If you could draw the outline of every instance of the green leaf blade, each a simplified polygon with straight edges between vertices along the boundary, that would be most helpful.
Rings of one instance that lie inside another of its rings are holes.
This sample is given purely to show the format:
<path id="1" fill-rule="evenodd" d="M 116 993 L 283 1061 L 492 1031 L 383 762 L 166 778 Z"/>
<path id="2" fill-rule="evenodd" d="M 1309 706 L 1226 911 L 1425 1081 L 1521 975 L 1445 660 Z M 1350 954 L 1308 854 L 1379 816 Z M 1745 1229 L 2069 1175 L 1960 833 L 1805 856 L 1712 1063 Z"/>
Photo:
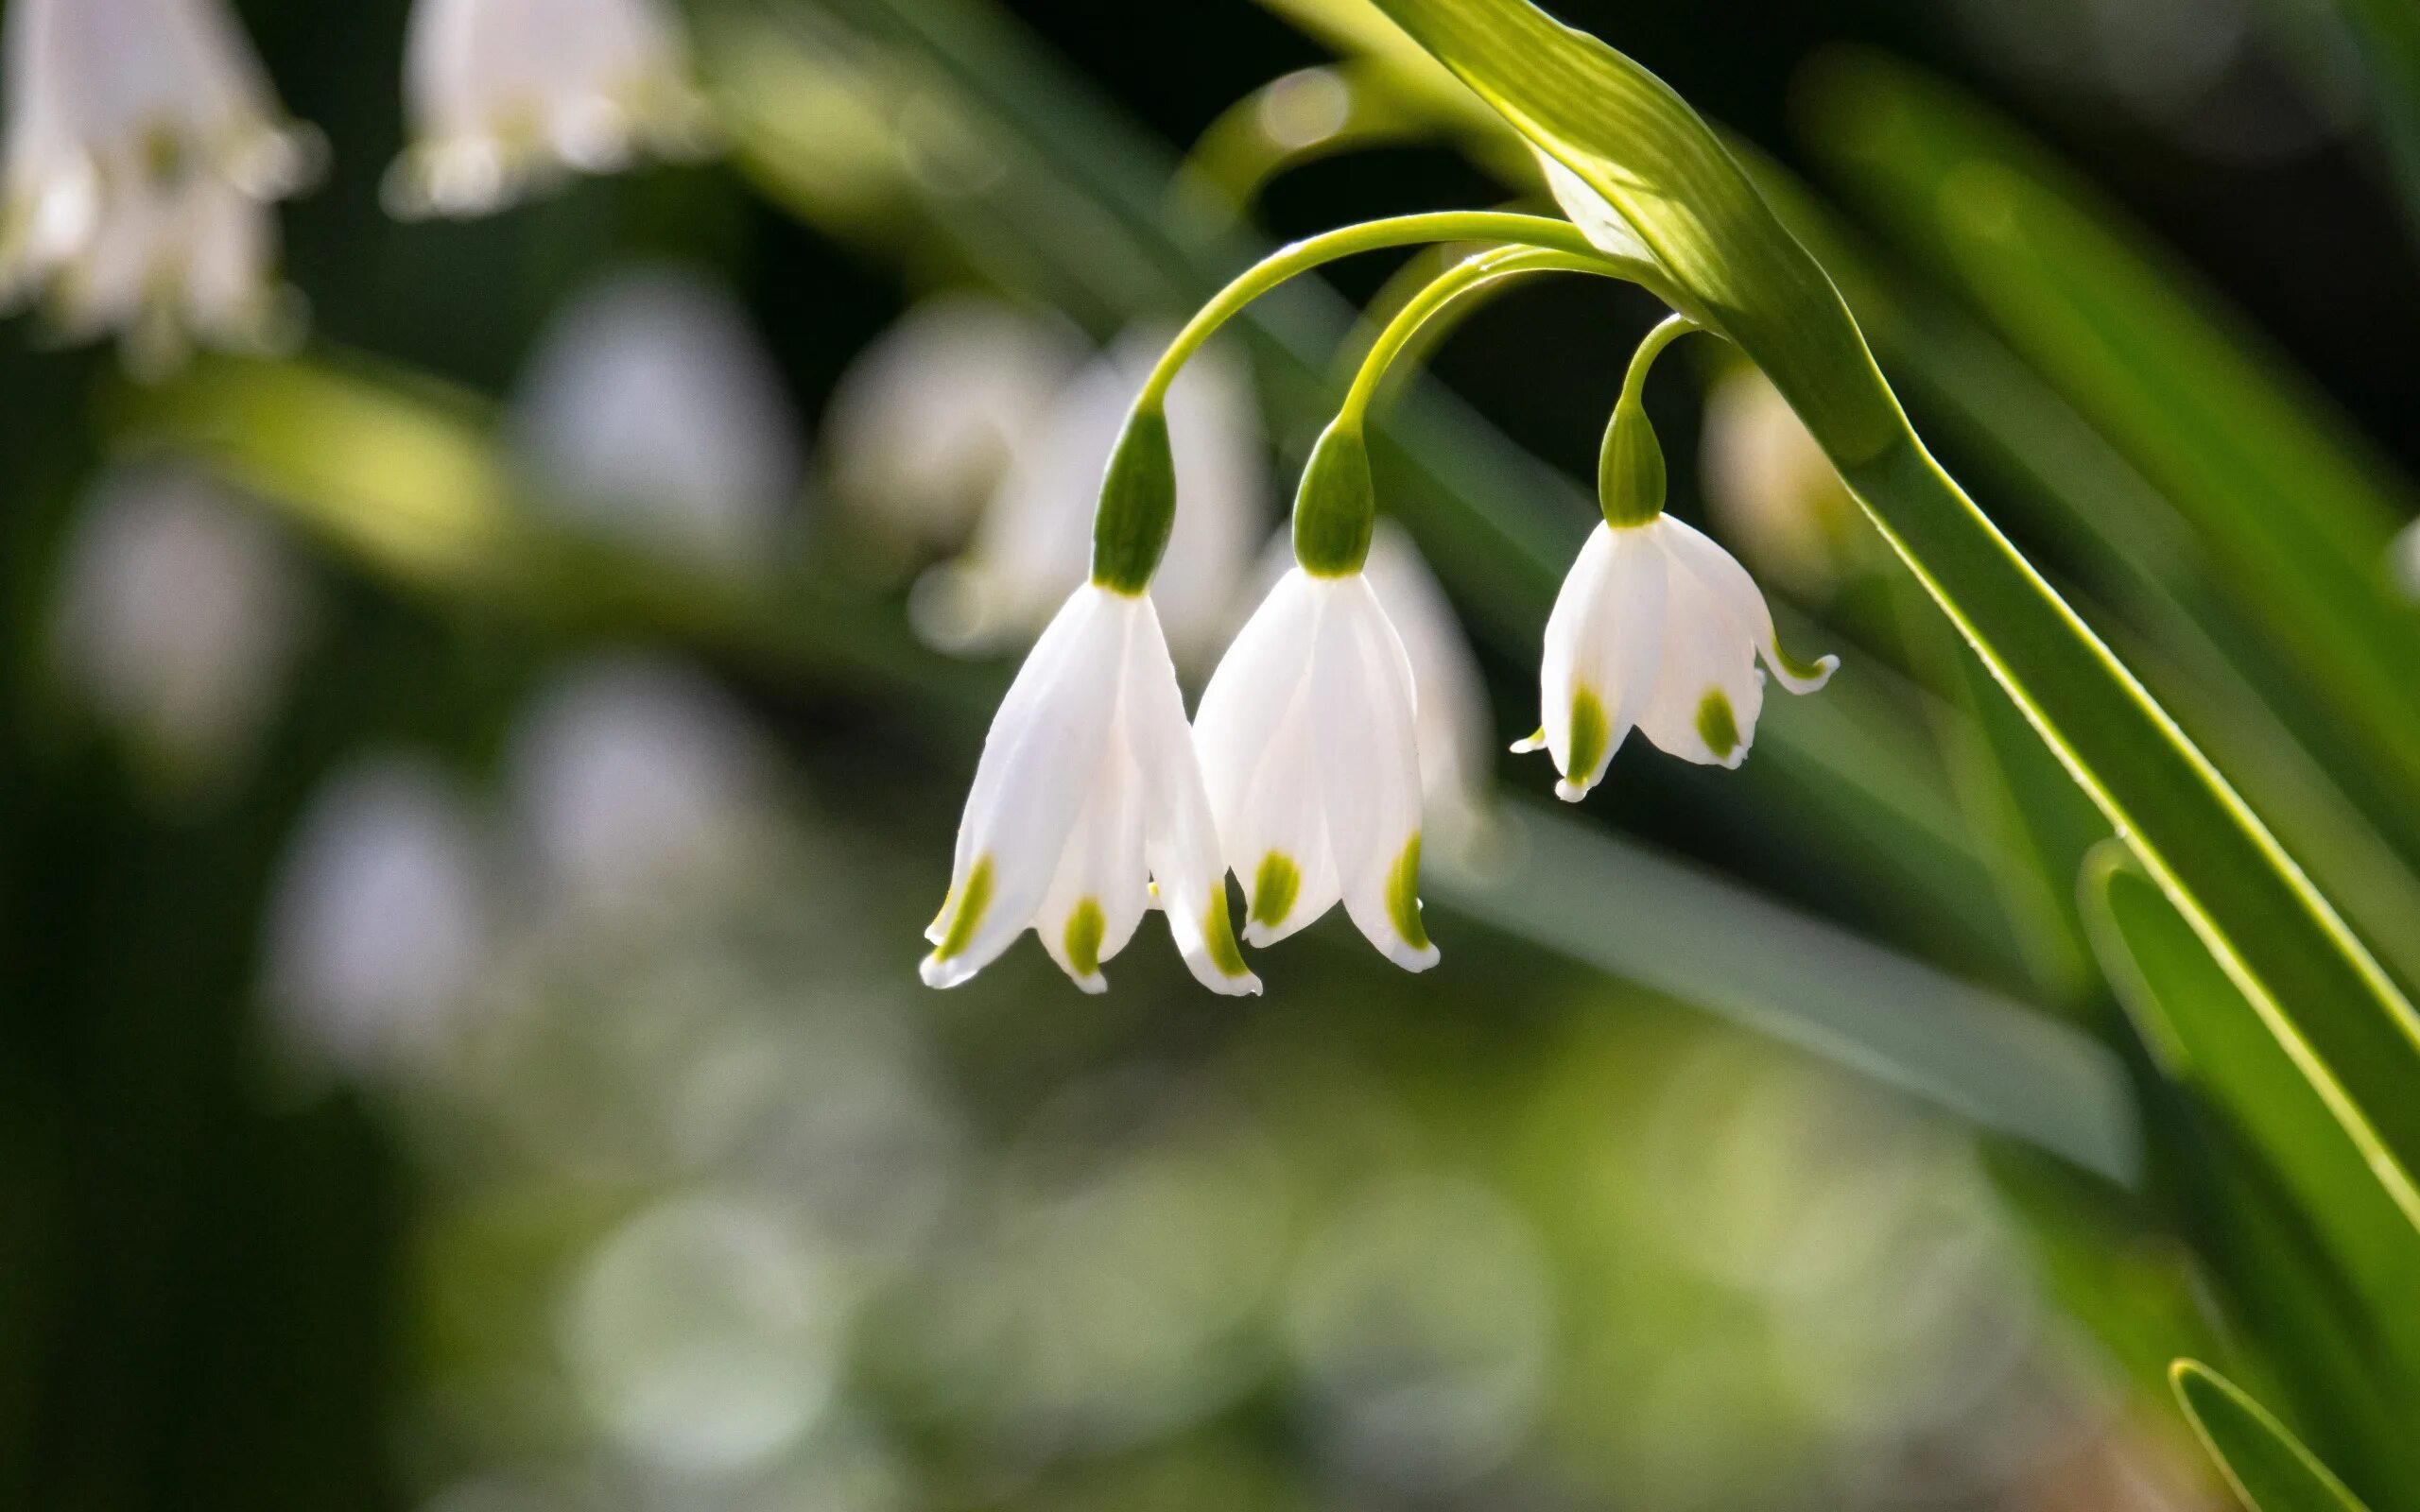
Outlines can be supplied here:
<path id="1" fill-rule="evenodd" d="M 2367 1512 L 2367 1508 L 2266 1409 L 2225 1379 L 2196 1361 L 2180 1359 L 2170 1369 L 2171 1384 L 2193 1428 L 2247 1512 Z"/>

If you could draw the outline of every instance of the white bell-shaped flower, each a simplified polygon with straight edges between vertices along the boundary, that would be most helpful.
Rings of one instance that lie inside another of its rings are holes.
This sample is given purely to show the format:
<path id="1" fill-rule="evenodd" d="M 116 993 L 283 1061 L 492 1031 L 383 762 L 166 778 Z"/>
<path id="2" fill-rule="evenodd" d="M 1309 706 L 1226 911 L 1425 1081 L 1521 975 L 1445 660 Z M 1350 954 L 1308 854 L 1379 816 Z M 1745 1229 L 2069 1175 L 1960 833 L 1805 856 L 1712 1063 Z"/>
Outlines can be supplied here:
<path id="1" fill-rule="evenodd" d="M 1080 339 L 1064 324 L 980 295 L 959 292 L 927 299 L 905 315 L 854 360 L 835 389 L 823 432 L 833 490 L 839 507 L 857 512 L 873 534 L 928 549 L 952 549 L 963 542 L 984 502 L 1002 482 L 1017 454 L 1044 425 L 1054 401 L 1080 362 Z"/>
<path id="2" fill-rule="evenodd" d="M 50 314 L 72 338 L 122 331 L 137 369 L 158 372 L 182 357 L 189 339 L 239 348 L 271 345 L 291 327 L 292 301 L 274 282 L 276 231 L 267 205 L 302 186 L 314 171 L 318 139 L 284 118 L 259 63 L 222 0 L 15 0 L 6 21 L 6 212 L 0 230 L 0 287 L 12 301 L 44 295 Z"/>
<path id="3" fill-rule="evenodd" d="M 1046 421 L 1022 438 L 1007 476 L 982 517 L 967 551 L 920 582 L 912 608 L 919 632 L 946 650 L 984 653 L 1035 632 L 1072 587 L 1085 579 L 1092 543 L 1094 492 L 1152 366 L 1168 343 L 1163 334 L 1134 333 L 1078 375 L 1054 403 Z M 1171 649 L 1189 665 L 1207 660 L 1219 643 L 1270 507 L 1263 434 L 1248 369 L 1238 353 L 1214 347 L 1190 360 L 1169 389 L 1165 408 L 1183 501 L 1153 593 Z"/>
<path id="4" fill-rule="evenodd" d="M 1363 572 L 1321 576 L 1297 566 L 1280 578 L 1228 651 L 1203 694 L 1194 737 L 1225 858 L 1249 894 L 1245 939 L 1258 946 L 1285 938 L 1341 902 L 1362 934 L 1389 958 L 1412 971 L 1426 970 L 1440 958 L 1424 927 L 1417 889 L 1421 850 L 1423 784 L 1413 671 L 1402 641 Z"/>
<path id="5" fill-rule="evenodd" d="M 694 156 L 706 142 L 706 112 L 689 81 L 686 49 L 674 16 L 659 0 L 417 0 L 408 26 L 405 92 L 413 142 L 388 179 L 388 203 L 400 215 L 472 216 L 487 214 L 562 174 L 619 172 L 644 153 L 671 157 Z"/>
<path id="6" fill-rule="evenodd" d="M 1839 663 L 1835 656 L 1802 664 L 1780 649 L 1765 598 L 1743 568 L 1719 545 L 1685 523 L 1660 513 L 1643 524 L 1596 527 L 1563 586 L 1547 627 L 1541 681 L 1543 729 L 1513 747 L 1516 751 L 1548 750 L 1562 774 L 1558 796 L 1576 802 L 1597 784 L 1631 728 L 1639 728 L 1660 749 L 1694 762 L 1736 768 L 1748 755 L 1764 695 L 1759 655 L 1789 692 L 1806 694 L 1822 687 Z"/>
<path id="7" fill-rule="evenodd" d="M 2408 598 L 2420 602 L 2420 521 L 2403 528 L 2394 539 L 2390 549 L 2390 570 L 2398 587 Z"/>
<path id="8" fill-rule="evenodd" d="M 1216 828 L 1192 747 L 1175 672 L 1151 598 L 1086 582 L 1069 596 L 1033 648 L 993 722 L 959 829 L 949 896 L 926 936 L 934 947 L 921 968 L 925 982 L 938 988 L 957 987 L 994 959 L 1029 926 L 1078 986 L 1097 993 L 1107 987 L 1099 967 L 1125 946 L 1155 899 L 1190 970 L 1204 986 L 1228 994 L 1258 992 L 1260 985 L 1235 945 Z"/>
<path id="9" fill-rule="evenodd" d="M 1472 837 L 1483 826 L 1489 802 L 1495 740 L 1490 704 L 1477 658 L 1448 595 L 1407 530 L 1391 517 L 1376 520 L 1363 571 L 1403 645 L 1410 666 L 1416 693 L 1416 733 L 1427 825 L 1441 839 Z M 1290 531 L 1279 533 L 1265 550 L 1245 610 L 1253 610 L 1295 564 Z"/>
<path id="10" fill-rule="evenodd" d="M 804 466 L 798 417 L 773 360 L 729 290 L 700 275 L 666 268 L 638 268 L 614 273 L 579 294 L 548 326 L 515 392 L 507 429 L 518 459 L 536 475 L 540 504 L 568 523 L 735 576 L 759 576 L 787 557 Z"/>

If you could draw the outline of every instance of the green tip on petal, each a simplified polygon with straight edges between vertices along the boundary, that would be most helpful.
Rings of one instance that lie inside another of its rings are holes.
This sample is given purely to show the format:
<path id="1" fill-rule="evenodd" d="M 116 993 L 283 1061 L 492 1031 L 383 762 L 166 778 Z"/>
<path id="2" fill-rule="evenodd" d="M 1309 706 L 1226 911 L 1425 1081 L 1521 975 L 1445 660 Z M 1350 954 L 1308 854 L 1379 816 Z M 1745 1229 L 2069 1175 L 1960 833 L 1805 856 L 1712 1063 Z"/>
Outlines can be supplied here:
<path id="1" fill-rule="evenodd" d="M 1271 850 L 1262 859 L 1251 893 L 1249 918 L 1251 922 L 1272 928 L 1282 923 L 1290 913 L 1299 896 L 1302 875 L 1299 866 L 1281 851 Z"/>
<path id="2" fill-rule="evenodd" d="M 1417 951 L 1426 951 L 1431 945 L 1425 928 L 1418 894 L 1422 836 L 1415 831 L 1394 863 L 1388 879 L 1386 903 L 1391 921 L 1405 942 Z"/>
<path id="3" fill-rule="evenodd" d="M 972 942 L 982 922 L 992 898 L 994 877 L 993 859 L 987 854 L 977 860 L 959 893 L 957 910 L 944 936 L 935 946 L 934 959 L 946 961 L 963 953 Z"/>
<path id="4" fill-rule="evenodd" d="M 1205 947 L 1211 960 L 1219 971 L 1230 977 L 1242 977 L 1249 974 L 1249 966 L 1243 957 L 1233 932 L 1225 884 L 1222 876 L 1211 890 L 1211 900 L 1201 922 Z"/>
<path id="5" fill-rule="evenodd" d="M 1840 663 L 1838 657 L 1827 655 L 1810 662 L 1802 661 L 1789 653 L 1775 641 L 1772 645 L 1773 660 L 1789 682 L 1810 685 L 1805 691 L 1813 691 L 1827 681 Z"/>
<path id="6" fill-rule="evenodd" d="M 1592 690 L 1582 687 L 1575 691 L 1571 713 L 1566 778 L 1574 783 L 1590 783 L 1606 756 L 1611 728 L 1600 700 Z"/>
<path id="7" fill-rule="evenodd" d="M 1081 901 L 1069 917 L 1063 938 L 1067 963 L 1079 977 L 1088 978 L 1098 975 L 1100 961 L 1099 953 L 1105 936 L 1106 921 L 1104 914 L 1097 900 L 1087 897 Z"/>
<path id="8" fill-rule="evenodd" d="M 1708 691 L 1700 706 L 1695 727 L 1708 747 L 1718 759 L 1728 760 L 1741 744 L 1734 711 L 1726 696 L 1718 689 Z"/>

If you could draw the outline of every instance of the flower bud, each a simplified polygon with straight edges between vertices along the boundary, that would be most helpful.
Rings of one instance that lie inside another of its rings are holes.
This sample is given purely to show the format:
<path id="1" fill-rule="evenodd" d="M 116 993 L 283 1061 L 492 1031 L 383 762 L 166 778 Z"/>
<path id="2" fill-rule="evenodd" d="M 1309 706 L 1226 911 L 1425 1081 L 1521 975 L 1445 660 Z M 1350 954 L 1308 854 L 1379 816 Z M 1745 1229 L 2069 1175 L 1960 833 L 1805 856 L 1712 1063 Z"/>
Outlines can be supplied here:
<path id="1" fill-rule="evenodd" d="M 1175 518 L 1177 484 L 1167 423 L 1163 410 L 1151 408 L 1132 411 L 1106 470 L 1099 507 L 1096 514 L 1091 582 L 1130 596 L 1147 591 L 1168 541 Z"/>
<path id="2" fill-rule="evenodd" d="M 1322 432 L 1305 469 L 1293 515 L 1293 540 L 1297 562 L 1315 576 L 1333 577 L 1359 572 L 1371 547 L 1375 514 L 1374 487 L 1365 441 L 1359 427 L 1339 420 Z"/>
<path id="3" fill-rule="evenodd" d="M 1667 470 L 1662 449 L 1642 405 L 1627 393 L 1616 406 L 1606 431 L 1599 460 L 1599 482 L 1600 504 L 1606 523 L 1617 529 L 1651 524 L 1662 514 L 1666 496 Z"/>

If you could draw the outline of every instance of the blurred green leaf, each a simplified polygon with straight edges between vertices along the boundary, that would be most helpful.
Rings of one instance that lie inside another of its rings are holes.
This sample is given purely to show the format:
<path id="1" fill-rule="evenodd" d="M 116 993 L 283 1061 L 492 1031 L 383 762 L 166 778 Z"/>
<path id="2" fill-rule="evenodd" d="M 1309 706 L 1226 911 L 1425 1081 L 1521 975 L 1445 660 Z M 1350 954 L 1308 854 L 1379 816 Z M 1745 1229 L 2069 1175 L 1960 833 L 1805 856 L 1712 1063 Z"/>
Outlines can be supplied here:
<path id="1" fill-rule="evenodd" d="M 2248 1512 L 2367 1512 L 2360 1502 L 2262 1406 L 2227 1381 L 2196 1361 L 2179 1360 L 2170 1372 L 2174 1389 L 2195 1430 Z"/>
<path id="2" fill-rule="evenodd" d="M 2117 213 L 2001 121 L 1912 69 L 1869 55 L 1841 55 L 1813 76 L 1811 130 L 1817 147 L 1886 221 L 1932 256 L 1997 327 L 2178 507 L 2238 611 L 2254 615 L 2342 728 L 2360 732 L 2362 750 L 2407 811 L 2420 804 L 2420 702 L 2411 698 L 2411 667 L 2420 664 L 2420 612 L 2391 592 L 2388 543 L 2414 507 L 2411 488 L 2292 368 Z"/>
<path id="3" fill-rule="evenodd" d="M 2166 880 L 2275 1035 L 2316 1075 L 2333 1074 L 2346 1094 L 2329 1104 L 2407 1213 L 2420 1222 L 2420 1017 L 2238 796 L 2130 674 L 1930 458 L 1874 366 L 1856 325 L 1822 270 L 1782 226 L 1705 124 L 1670 89 L 1599 41 L 1560 26 L 1524 0 L 1380 0 L 1381 8 L 1621 213 L 1695 307 L 1687 312 L 1735 339 L 1788 397 L 1856 494 L 2132 848 Z"/>
<path id="4" fill-rule="evenodd" d="M 2390 1196 L 2371 1163 L 2327 1105 L 2345 1096 L 2336 1079 L 2300 1045 L 2290 1051 L 2262 1027 L 2258 1016 L 2169 900 L 2120 847 L 2111 844 L 2097 852 L 2083 880 L 2085 913 L 2101 963 L 2127 1009 L 2170 1075 L 2191 1086 L 2239 1130 L 2246 1143 L 2272 1168 L 2374 1321 L 2378 1390 L 2392 1400 L 2420 1402 L 2420 1311 L 2411 1306 L 2414 1278 L 2420 1278 L 2420 1233 Z"/>

